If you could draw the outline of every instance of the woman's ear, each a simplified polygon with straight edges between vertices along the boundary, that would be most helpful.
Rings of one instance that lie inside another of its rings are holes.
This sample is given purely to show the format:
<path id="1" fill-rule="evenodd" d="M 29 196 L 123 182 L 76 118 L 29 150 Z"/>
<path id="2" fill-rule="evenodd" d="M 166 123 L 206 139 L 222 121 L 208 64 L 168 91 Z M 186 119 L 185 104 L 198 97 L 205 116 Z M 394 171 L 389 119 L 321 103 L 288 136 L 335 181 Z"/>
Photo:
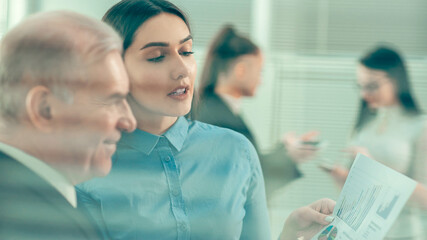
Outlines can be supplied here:
<path id="1" fill-rule="evenodd" d="M 239 81 L 244 78 L 246 70 L 247 70 L 246 67 L 247 67 L 245 61 L 239 60 L 238 60 L 237 64 L 236 62 L 233 71 L 235 76 Z"/>
<path id="2" fill-rule="evenodd" d="M 50 132 L 52 129 L 52 119 L 53 121 L 52 112 L 52 94 L 50 90 L 44 86 L 39 86 L 34 87 L 30 89 L 26 96 L 25 104 L 26 110 L 29 120 L 33 126 L 42 131 L 46 132 Z"/>

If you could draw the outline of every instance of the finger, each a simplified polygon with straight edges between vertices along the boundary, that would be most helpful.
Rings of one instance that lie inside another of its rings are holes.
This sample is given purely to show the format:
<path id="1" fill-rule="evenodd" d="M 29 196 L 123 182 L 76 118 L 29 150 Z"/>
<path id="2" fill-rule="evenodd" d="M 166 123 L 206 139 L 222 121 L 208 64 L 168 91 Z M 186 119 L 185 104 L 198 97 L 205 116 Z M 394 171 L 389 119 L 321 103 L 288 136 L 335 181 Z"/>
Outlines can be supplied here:
<path id="1" fill-rule="evenodd" d="M 333 200 L 327 198 L 323 198 L 323 199 L 318 200 L 310 205 L 310 207 L 314 210 L 325 214 L 329 214 L 333 213 L 333 210 L 336 204 L 337 203 Z"/>
<path id="2" fill-rule="evenodd" d="M 299 138 L 303 141 L 308 141 L 313 139 L 319 135 L 319 131 L 312 131 L 305 133 Z"/>
<path id="3" fill-rule="evenodd" d="M 333 221 L 333 217 L 327 214 L 324 214 L 315 210 L 310 208 L 309 212 L 308 210 L 307 213 L 306 218 L 307 220 L 311 220 L 313 223 L 317 223 L 323 225 L 327 225 L 331 222 Z"/>
<path id="4" fill-rule="evenodd" d="M 295 132 L 288 132 L 284 134 L 283 137 L 283 138 L 294 137 L 295 137 Z"/>
<path id="5" fill-rule="evenodd" d="M 337 166 L 331 171 L 331 175 L 337 178 L 344 180 L 346 179 L 349 173 L 349 172 L 350 171 L 345 168 L 338 166 Z"/>
<path id="6" fill-rule="evenodd" d="M 335 209 L 336 202 L 330 199 L 325 198 L 324 200 L 323 198 L 323 204 L 324 208 L 322 208 L 327 210 L 327 212 L 323 212 L 329 214 L 333 213 L 334 207 Z"/>
<path id="7" fill-rule="evenodd" d="M 296 137 L 295 132 L 287 132 L 289 133 L 285 133 L 282 138 L 282 142 L 286 144 L 293 143 L 297 141 Z"/>
<path id="8" fill-rule="evenodd" d="M 306 152 L 311 153 L 319 150 L 319 146 L 318 145 L 306 144 L 305 142 L 301 142 L 301 140 L 297 146 L 296 144 L 296 148 L 300 151 L 308 151 Z"/>
<path id="9" fill-rule="evenodd" d="M 324 171 L 328 173 L 330 173 L 335 169 L 333 167 L 322 165 L 318 165 L 319 168 Z"/>

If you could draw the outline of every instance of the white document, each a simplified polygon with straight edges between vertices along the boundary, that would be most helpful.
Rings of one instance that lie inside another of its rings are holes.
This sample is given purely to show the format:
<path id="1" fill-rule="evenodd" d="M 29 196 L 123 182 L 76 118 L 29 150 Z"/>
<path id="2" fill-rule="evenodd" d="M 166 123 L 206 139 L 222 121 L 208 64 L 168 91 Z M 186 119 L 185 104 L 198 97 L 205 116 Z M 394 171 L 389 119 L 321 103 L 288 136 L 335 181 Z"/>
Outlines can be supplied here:
<path id="1" fill-rule="evenodd" d="M 311 239 L 313 240 L 362 240 L 383 239 L 394 222 L 414 190 L 416 185 L 415 181 L 400 173 L 386 166 L 363 155 L 358 154 L 351 168 L 348 176 L 334 209 L 333 215 L 335 218 L 332 223 L 324 228 Z"/>

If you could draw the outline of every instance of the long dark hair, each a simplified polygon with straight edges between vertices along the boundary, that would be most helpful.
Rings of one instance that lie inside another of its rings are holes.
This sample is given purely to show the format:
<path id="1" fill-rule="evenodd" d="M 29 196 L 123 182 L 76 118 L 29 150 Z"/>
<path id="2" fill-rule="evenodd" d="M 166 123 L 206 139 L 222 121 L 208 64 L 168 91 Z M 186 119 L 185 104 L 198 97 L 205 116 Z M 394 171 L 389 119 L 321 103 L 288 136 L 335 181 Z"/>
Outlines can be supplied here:
<path id="1" fill-rule="evenodd" d="M 173 14 L 181 18 L 187 26 L 191 34 L 190 25 L 186 14 L 175 5 L 167 0 L 122 0 L 110 8 L 103 17 L 102 20 L 113 27 L 123 39 L 123 50 L 126 51 L 133 41 L 137 30 L 143 23 L 149 19 L 162 13 L 168 13 Z"/>
<path id="2" fill-rule="evenodd" d="M 220 73 L 227 72 L 234 61 L 239 57 L 243 55 L 259 53 L 259 48 L 248 38 L 237 33 L 235 29 L 230 25 L 225 25 L 214 39 L 208 51 L 201 76 L 199 90 L 201 99 L 203 102 L 203 96 L 210 93 L 213 93 L 217 83 Z"/>
<path id="3" fill-rule="evenodd" d="M 370 69 L 384 71 L 391 80 L 395 87 L 396 92 L 395 94 L 404 110 L 409 114 L 413 115 L 417 115 L 421 113 L 415 99 L 412 94 L 408 75 L 404 61 L 397 51 L 389 47 L 383 46 L 378 46 L 370 51 L 359 60 L 359 63 Z M 376 116 L 377 110 L 369 109 L 368 104 L 364 99 L 361 99 L 359 113 L 354 131 L 360 131 L 369 120 Z"/>

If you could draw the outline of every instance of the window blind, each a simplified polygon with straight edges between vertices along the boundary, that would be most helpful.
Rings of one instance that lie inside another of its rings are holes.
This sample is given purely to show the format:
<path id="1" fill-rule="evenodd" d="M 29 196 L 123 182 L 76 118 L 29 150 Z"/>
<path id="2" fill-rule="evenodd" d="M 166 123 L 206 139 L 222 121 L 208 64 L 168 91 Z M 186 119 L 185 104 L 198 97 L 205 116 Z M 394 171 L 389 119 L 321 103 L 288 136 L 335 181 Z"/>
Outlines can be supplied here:
<path id="1" fill-rule="evenodd" d="M 225 23 L 232 23 L 241 33 L 249 35 L 251 30 L 252 25 L 251 21 L 252 15 L 252 0 L 235 0 L 231 1 L 225 0 L 172 0 L 172 2 L 184 10 L 189 17 L 195 41 L 195 47 L 200 48 L 206 48 L 209 44 L 214 36 L 221 28 Z"/>

